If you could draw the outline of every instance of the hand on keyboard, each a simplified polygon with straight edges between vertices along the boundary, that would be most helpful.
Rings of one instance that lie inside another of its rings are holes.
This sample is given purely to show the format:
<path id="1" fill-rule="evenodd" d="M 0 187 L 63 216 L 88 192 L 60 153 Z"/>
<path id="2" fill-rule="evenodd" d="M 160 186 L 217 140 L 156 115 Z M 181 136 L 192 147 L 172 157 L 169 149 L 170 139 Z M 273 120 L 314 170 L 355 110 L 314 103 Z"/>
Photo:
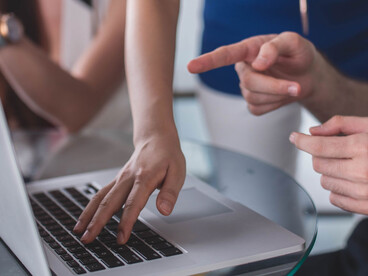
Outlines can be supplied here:
<path id="1" fill-rule="evenodd" d="M 133 226 L 146 203 L 149 197 L 155 189 L 161 189 L 157 199 L 157 209 L 164 215 L 169 215 L 172 211 L 176 202 L 179 193 L 185 179 L 185 160 L 180 148 L 179 141 L 171 136 L 164 136 L 154 137 L 143 143 L 136 145 L 136 149 L 131 158 L 113 181 L 98 192 L 90 202 L 79 218 L 74 230 L 77 233 L 84 233 L 81 240 L 85 244 L 92 242 L 100 232 L 113 215 L 124 205 L 124 211 L 118 228 L 117 243 L 122 244 L 127 242 L 130 236 Z"/>

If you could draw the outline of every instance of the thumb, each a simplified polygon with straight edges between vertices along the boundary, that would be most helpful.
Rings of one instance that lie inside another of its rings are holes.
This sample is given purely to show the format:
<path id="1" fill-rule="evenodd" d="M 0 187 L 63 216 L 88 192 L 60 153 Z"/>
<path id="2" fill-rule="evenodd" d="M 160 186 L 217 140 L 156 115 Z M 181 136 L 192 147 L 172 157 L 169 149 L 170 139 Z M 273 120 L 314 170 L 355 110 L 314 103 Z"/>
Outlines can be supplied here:
<path id="1" fill-rule="evenodd" d="M 173 209 L 178 197 L 180 191 L 184 183 L 185 176 L 180 178 L 176 170 L 171 167 L 170 166 L 168 170 L 163 184 L 157 197 L 156 204 L 158 209 L 161 214 L 166 215 L 170 215 Z"/>

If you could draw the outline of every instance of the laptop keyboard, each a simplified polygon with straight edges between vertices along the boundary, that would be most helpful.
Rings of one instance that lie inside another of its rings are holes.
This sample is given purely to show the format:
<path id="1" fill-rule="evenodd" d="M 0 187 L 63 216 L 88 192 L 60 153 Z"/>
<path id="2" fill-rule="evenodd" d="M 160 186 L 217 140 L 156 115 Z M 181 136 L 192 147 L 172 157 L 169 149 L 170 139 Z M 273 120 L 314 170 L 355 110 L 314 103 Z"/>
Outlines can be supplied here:
<path id="1" fill-rule="evenodd" d="M 182 254 L 182 251 L 160 236 L 141 221 L 137 220 L 135 224 L 130 238 L 125 245 L 120 245 L 116 243 L 116 239 L 118 224 L 118 214 L 113 217 L 103 229 L 95 241 L 84 246 L 79 240 L 81 236 L 72 232 L 78 218 L 82 212 L 83 208 L 87 206 L 89 199 L 78 190 L 72 187 L 61 190 L 56 190 L 45 193 L 34 193 L 30 199 L 33 211 L 37 221 L 37 226 L 41 237 L 48 245 L 75 274 L 83 274 L 103 270 L 109 268 L 121 267 L 125 265 L 129 265 L 176 255 Z"/>

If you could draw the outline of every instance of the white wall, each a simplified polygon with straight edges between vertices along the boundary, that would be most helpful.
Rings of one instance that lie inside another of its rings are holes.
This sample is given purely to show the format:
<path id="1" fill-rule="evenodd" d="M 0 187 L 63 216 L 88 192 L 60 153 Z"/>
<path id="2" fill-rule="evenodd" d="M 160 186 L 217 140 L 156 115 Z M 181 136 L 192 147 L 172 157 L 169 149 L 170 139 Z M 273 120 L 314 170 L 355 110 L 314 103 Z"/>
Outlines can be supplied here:
<path id="1" fill-rule="evenodd" d="M 199 54 L 200 48 L 202 25 L 202 12 L 203 0 L 181 0 L 181 8 L 178 27 L 176 59 L 174 77 L 174 89 L 177 91 L 189 91 L 195 89 L 196 77 L 189 73 L 186 68 L 188 62 Z"/>

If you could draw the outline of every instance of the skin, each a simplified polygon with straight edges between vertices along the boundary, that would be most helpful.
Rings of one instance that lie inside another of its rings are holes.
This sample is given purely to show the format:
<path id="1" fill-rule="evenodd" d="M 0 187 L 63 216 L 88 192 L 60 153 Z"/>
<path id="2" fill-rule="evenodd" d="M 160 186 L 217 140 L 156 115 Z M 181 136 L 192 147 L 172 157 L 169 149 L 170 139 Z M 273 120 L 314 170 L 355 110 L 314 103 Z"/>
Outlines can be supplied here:
<path id="1" fill-rule="evenodd" d="M 120 172 L 114 181 L 101 190 L 93 199 L 81 215 L 74 231 L 78 233 L 84 233 L 81 239 L 85 244 L 94 240 L 111 216 L 124 205 L 124 211 L 118 228 L 117 243 L 124 244 L 129 238 L 134 224 L 152 192 L 160 188 L 156 204 L 160 214 L 168 215 L 172 212 L 181 188 L 184 182 L 186 172 L 185 159 L 181 150 L 178 136 L 173 117 L 172 96 L 173 66 L 175 51 L 176 26 L 179 8 L 179 1 L 167 0 L 127 0 L 126 39 L 126 61 L 128 88 L 129 88 L 134 126 L 134 139 L 135 151 L 130 159 Z"/>
<path id="2" fill-rule="evenodd" d="M 299 133 L 292 133 L 289 140 L 299 149 L 309 153 L 313 156 L 313 166 L 315 171 L 321 174 L 321 183 L 322 187 L 330 192 L 330 202 L 334 205 L 348 211 L 368 215 L 368 118 L 361 117 L 335 116 L 324 124 L 310 129 L 311 135 L 307 135 Z M 342 134 L 346 136 L 336 136 Z"/>
<path id="3" fill-rule="evenodd" d="M 287 32 L 278 35 L 270 35 L 256 36 L 231 45 L 225 46 L 192 60 L 188 65 L 188 70 L 193 73 L 199 73 L 228 65 L 234 64 L 240 80 L 241 91 L 248 104 L 250 111 L 255 115 L 262 115 L 294 102 L 299 102 L 316 116 L 320 121 L 324 122 L 336 114 L 347 115 L 368 116 L 368 110 L 365 108 L 368 104 L 367 84 L 350 79 L 342 75 L 331 66 L 316 49 L 312 43 L 295 33 Z"/>
<path id="4" fill-rule="evenodd" d="M 191 61 L 188 65 L 188 70 L 193 73 L 198 73 L 234 63 L 240 80 L 240 85 L 243 96 L 247 100 L 250 111 L 256 115 L 261 115 L 272 111 L 292 102 L 299 102 L 312 112 L 324 124 L 310 129 L 311 136 L 295 132 L 290 135 L 290 140 L 299 149 L 312 154 L 314 170 L 321 174 L 321 186 L 330 191 L 330 200 L 332 204 L 349 211 L 368 215 L 368 118 L 340 116 L 331 117 L 336 114 L 362 116 L 368 116 L 368 84 L 347 78 L 334 69 L 322 56 L 310 42 L 294 33 L 287 32 L 279 35 L 269 35 L 253 37 L 232 45 L 222 47 Z"/>
<path id="5" fill-rule="evenodd" d="M 47 26 L 45 32 L 49 38 L 51 56 L 25 37 L 18 43 L 0 49 L 0 71 L 22 100 L 37 114 L 69 132 L 76 132 L 83 128 L 103 106 L 116 89 L 123 79 L 124 73 L 124 29 L 121 25 L 125 17 L 125 1 L 113 0 L 109 8 L 109 14 L 91 45 L 81 57 L 70 72 L 65 71 L 58 63 L 59 49 L 54 45 L 59 45 L 57 37 L 53 32 L 58 29 L 57 19 L 46 16 L 40 16 Z M 53 7 L 42 4 L 49 2 L 40 0 L 40 9 L 43 14 Z M 101 70 L 101 68 L 109 68 L 109 70 Z M 54 8 L 52 14 L 56 12 Z"/>

